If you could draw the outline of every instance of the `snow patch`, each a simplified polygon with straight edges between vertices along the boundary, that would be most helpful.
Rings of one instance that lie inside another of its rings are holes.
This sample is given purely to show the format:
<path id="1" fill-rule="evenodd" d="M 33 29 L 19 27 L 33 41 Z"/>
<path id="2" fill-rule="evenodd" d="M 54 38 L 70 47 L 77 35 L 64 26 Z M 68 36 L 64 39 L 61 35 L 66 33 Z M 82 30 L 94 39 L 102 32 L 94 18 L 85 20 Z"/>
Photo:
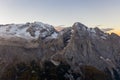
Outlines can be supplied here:
<path id="1" fill-rule="evenodd" d="M 111 61 L 108 57 L 106 60 L 107 61 Z"/>
<path id="2" fill-rule="evenodd" d="M 58 34 L 55 32 L 50 36 L 53 38 L 57 38 Z"/>
<path id="3" fill-rule="evenodd" d="M 74 33 L 74 30 L 72 28 L 71 33 Z"/>
<path id="4" fill-rule="evenodd" d="M 101 38 L 105 40 L 106 39 L 108 39 L 104 36 L 100 36 Z"/>
<path id="5" fill-rule="evenodd" d="M 93 28 L 87 28 L 87 31 L 91 33 L 96 33 L 95 29 Z"/>
<path id="6" fill-rule="evenodd" d="M 40 34 L 40 31 L 36 31 L 35 34 L 35 38 L 38 38 Z"/>

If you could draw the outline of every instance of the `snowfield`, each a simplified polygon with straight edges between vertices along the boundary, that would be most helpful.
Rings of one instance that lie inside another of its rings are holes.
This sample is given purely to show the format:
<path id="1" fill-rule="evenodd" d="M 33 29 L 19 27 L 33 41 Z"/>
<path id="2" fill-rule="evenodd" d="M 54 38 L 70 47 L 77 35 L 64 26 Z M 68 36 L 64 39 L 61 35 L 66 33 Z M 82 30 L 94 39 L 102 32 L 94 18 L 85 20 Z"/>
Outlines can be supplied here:
<path id="1" fill-rule="evenodd" d="M 56 31 L 55 33 L 53 26 L 46 24 L 45 24 L 41 22 L 36 22 L 32 23 L 20 24 L 13 24 L 1 25 L 0 28 L 0 38 L 11 39 L 9 38 L 16 37 L 21 38 L 29 40 L 34 39 L 38 39 L 40 37 L 45 37 L 49 36 L 51 38 L 57 38 L 57 34 L 58 35 Z M 30 34 L 32 33 L 35 35 Z"/>

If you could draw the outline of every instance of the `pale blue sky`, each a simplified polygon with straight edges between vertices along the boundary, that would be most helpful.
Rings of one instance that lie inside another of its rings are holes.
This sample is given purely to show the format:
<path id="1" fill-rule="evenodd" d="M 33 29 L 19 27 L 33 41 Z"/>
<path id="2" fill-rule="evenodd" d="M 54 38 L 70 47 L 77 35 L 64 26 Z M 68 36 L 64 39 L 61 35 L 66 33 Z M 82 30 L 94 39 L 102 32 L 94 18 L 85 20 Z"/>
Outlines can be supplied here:
<path id="1" fill-rule="evenodd" d="M 93 27 L 97 25 L 102 25 L 99 27 L 106 27 L 119 28 L 120 24 L 120 0 L 0 0 L 0 24 L 13 23 L 23 23 L 30 22 L 39 21 L 54 25 L 56 26 L 61 25 L 69 26 L 73 24 L 75 22 L 81 22 L 91 27 Z"/>

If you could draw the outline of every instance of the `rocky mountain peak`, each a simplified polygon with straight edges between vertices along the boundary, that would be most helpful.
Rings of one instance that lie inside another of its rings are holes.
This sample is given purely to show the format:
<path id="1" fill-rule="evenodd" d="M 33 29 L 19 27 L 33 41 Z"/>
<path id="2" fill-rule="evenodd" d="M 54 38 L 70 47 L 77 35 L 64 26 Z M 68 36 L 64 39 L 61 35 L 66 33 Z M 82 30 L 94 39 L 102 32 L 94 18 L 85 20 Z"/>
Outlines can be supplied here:
<path id="1" fill-rule="evenodd" d="M 86 26 L 79 22 L 77 22 L 73 24 L 73 28 L 77 29 L 75 30 L 80 30 L 84 31 L 88 28 Z"/>
<path id="2" fill-rule="evenodd" d="M 67 27 L 60 31 L 59 32 L 55 30 L 53 26 L 39 22 L 32 22 L 34 23 L 19 24 L 15 24 L 1 25 L 0 28 L 0 80 L 11 80 L 15 79 L 17 76 L 18 80 L 25 77 L 25 80 L 30 80 L 30 79 L 35 80 L 41 79 L 44 80 L 94 80 L 120 80 L 120 37 L 114 33 L 110 34 L 106 33 L 102 31 L 98 28 L 89 28 L 83 24 L 78 22 L 74 23 L 72 27 Z M 30 77 L 31 78 L 27 79 L 26 78 L 26 76 Z M 30 75 L 34 76 L 32 78 L 28 75 Z M 6 75 L 10 77 L 7 79 Z M 11 73 L 11 75 L 8 74 Z"/>

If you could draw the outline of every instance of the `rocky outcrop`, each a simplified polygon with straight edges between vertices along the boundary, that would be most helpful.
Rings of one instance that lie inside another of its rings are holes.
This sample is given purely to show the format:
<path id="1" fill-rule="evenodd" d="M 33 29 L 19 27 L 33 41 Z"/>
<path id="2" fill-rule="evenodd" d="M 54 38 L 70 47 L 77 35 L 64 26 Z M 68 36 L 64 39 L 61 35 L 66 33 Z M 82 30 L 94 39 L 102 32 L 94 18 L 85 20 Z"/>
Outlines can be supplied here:
<path id="1" fill-rule="evenodd" d="M 67 63 L 69 63 L 69 64 L 73 70 L 77 72 L 81 72 L 80 66 L 85 65 L 89 66 L 93 66 L 100 70 L 104 72 L 107 70 L 110 72 L 108 74 L 112 75 L 112 79 L 114 79 L 115 76 L 114 75 L 113 69 L 117 70 L 119 74 L 119 63 L 120 55 L 119 57 L 120 51 L 120 37 L 117 35 L 113 33 L 111 34 L 105 33 L 98 28 L 89 28 L 84 25 L 80 23 L 75 23 L 72 27 L 71 32 L 72 30 L 71 39 L 70 37 L 69 42 L 62 52 L 62 54 L 60 53 L 57 54 L 63 56 Z M 55 58 L 57 55 L 56 53 L 56 55 Z"/>
<path id="2" fill-rule="evenodd" d="M 120 62 L 119 64 L 120 58 L 120 37 L 117 35 L 113 33 L 111 34 L 105 33 L 98 28 L 89 28 L 82 24 L 78 22 L 77 22 L 71 27 L 65 28 L 59 32 L 55 30 L 53 26 L 39 22 L 33 22 L 35 23 L 17 24 L 1 25 L 0 28 L 0 80 L 89 80 L 119 80 L 120 78 Z M 34 65 L 36 65 L 37 66 L 33 68 Z M 34 73 L 36 74 L 32 74 L 32 72 Z M 9 76 L 8 78 L 6 77 Z M 34 64 L 33 63 L 34 60 Z"/>

